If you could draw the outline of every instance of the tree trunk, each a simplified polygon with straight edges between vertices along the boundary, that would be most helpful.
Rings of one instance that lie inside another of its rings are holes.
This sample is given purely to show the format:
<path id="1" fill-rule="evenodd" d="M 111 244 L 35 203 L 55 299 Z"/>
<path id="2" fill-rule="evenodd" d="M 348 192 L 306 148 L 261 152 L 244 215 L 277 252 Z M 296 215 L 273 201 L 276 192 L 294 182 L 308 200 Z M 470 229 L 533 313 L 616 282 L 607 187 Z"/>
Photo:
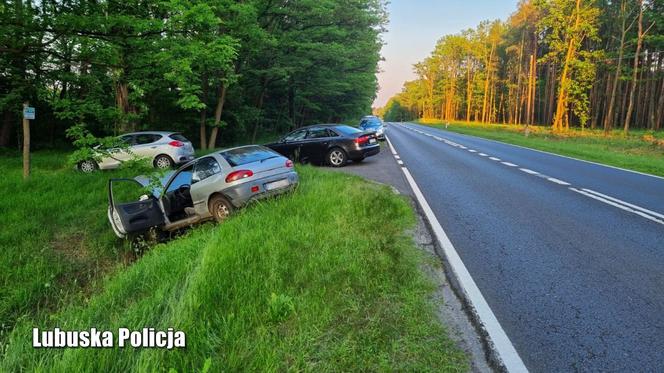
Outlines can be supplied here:
<path id="1" fill-rule="evenodd" d="M 569 42 L 561 76 L 557 105 L 556 106 L 556 111 L 553 124 L 553 130 L 558 131 L 563 129 L 563 124 L 567 130 L 569 123 L 569 118 L 567 112 L 568 111 L 567 104 L 569 72 L 569 67 L 571 60 L 575 53 L 575 35 L 572 35 Z M 576 0 L 576 14 L 575 29 L 577 29 L 580 22 L 580 0 Z"/>
<path id="2" fill-rule="evenodd" d="M 632 80 L 628 106 L 624 124 L 624 132 L 626 135 L 629 131 L 632 114 L 634 107 L 634 101 L 637 85 L 637 79 L 639 60 L 639 56 L 641 52 L 643 37 L 643 0 L 637 0 L 637 4 L 639 7 L 639 13 L 637 25 L 638 29 L 637 41 L 637 45 L 635 54 L 634 58 Z"/>
<path id="3" fill-rule="evenodd" d="M 14 116 L 10 110 L 4 111 L 2 116 L 3 120 L 2 126 L 0 129 L 0 147 L 10 147 L 11 134 L 13 125 L 13 121 L 15 120 Z"/>
<path id="4" fill-rule="evenodd" d="M 218 95 L 218 99 L 215 111 L 215 118 L 214 126 L 212 129 L 208 145 L 208 149 L 215 149 L 219 126 L 220 126 L 222 112 L 224 107 L 227 88 L 225 83 L 222 82 L 220 85 Z"/>
<path id="5" fill-rule="evenodd" d="M 203 76 L 202 83 L 203 88 L 201 96 L 201 100 L 206 106 L 201 109 L 200 114 L 199 126 L 200 142 L 200 146 L 201 150 L 205 150 L 207 146 L 207 128 L 206 124 L 207 120 L 207 103 L 209 88 L 208 75 L 206 72 Z"/>
<path id="6" fill-rule="evenodd" d="M 470 58 L 469 58 L 467 69 L 467 102 L 466 117 L 466 121 L 469 122 L 471 121 L 470 114 L 471 116 L 472 100 L 472 92 L 471 71 L 471 63 Z"/>
<path id="7" fill-rule="evenodd" d="M 482 122 L 485 123 L 487 118 L 487 105 L 489 89 L 490 82 L 491 76 L 491 67 L 495 45 L 492 43 L 489 56 L 486 67 L 486 76 L 485 81 L 484 92 L 482 112 Z"/>

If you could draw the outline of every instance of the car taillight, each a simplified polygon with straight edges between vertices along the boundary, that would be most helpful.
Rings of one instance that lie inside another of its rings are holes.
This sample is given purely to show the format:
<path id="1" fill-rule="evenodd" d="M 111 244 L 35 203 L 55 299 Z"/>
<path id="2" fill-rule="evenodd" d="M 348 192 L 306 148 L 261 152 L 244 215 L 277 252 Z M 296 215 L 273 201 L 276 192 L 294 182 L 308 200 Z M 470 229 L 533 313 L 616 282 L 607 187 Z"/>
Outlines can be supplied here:
<path id="1" fill-rule="evenodd" d="M 285 166 L 288 168 L 293 168 L 293 163 L 290 159 L 286 161 Z"/>
<path id="2" fill-rule="evenodd" d="M 183 147 L 184 145 L 184 143 L 180 141 L 176 140 L 175 140 L 168 143 L 170 146 L 177 147 Z"/>
<path id="3" fill-rule="evenodd" d="M 359 137 L 354 140 L 356 144 L 360 145 L 365 143 L 369 140 L 369 136 L 365 135 Z"/>
<path id="4" fill-rule="evenodd" d="M 240 171 L 235 171 L 231 173 L 226 177 L 225 181 L 228 183 L 243 179 L 245 179 L 253 176 L 254 175 L 252 171 L 248 170 L 238 170 Z"/>

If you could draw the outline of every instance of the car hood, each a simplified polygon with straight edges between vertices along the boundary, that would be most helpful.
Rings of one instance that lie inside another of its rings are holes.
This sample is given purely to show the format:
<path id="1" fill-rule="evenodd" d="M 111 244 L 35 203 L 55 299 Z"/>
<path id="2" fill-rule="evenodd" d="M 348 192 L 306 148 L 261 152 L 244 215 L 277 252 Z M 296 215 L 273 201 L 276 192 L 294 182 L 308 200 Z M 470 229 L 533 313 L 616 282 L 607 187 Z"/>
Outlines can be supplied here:
<path id="1" fill-rule="evenodd" d="M 174 169 L 173 171 L 169 171 L 164 174 L 159 178 L 160 186 L 155 185 L 153 189 L 152 188 L 152 193 L 155 197 L 159 197 L 164 188 L 171 177 L 175 173 Z M 151 180 L 149 176 L 145 175 L 139 175 L 133 179 L 139 182 L 142 186 L 146 187 L 150 184 Z"/>

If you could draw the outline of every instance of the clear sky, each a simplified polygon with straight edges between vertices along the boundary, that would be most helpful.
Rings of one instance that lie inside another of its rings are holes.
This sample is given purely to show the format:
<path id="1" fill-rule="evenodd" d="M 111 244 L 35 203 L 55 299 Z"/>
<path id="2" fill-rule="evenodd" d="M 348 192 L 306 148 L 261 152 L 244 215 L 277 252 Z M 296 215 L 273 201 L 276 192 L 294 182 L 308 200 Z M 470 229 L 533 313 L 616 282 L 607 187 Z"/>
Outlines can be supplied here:
<path id="1" fill-rule="evenodd" d="M 384 105 L 390 97 L 399 92 L 404 82 L 415 78 L 411 68 L 414 64 L 424 59 L 433 49 L 438 39 L 447 34 L 457 33 L 465 29 L 474 27 L 483 20 L 506 19 L 516 8 L 518 0 L 392 0 L 388 7 L 390 19 L 387 33 L 383 36 L 386 44 L 383 48 L 382 54 L 385 60 L 380 65 L 381 73 L 378 74 L 380 89 L 374 106 L 379 107 Z"/>

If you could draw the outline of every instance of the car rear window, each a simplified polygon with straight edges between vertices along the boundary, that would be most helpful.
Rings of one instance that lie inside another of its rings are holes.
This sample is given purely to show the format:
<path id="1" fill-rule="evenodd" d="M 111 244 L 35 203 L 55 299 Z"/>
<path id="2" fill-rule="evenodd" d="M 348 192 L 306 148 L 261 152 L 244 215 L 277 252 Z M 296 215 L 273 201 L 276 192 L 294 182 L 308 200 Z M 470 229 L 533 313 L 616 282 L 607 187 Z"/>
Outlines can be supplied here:
<path id="1" fill-rule="evenodd" d="M 336 126 L 335 129 L 345 135 L 353 135 L 359 133 L 363 132 L 362 131 L 356 128 L 348 126 Z"/>
<path id="2" fill-rule="evenodd" d="M 175 140 L 183 142 L 189 142 L 189 140 L 181 134 L 177 133 L 174 134 L 170 134 L 172 135 L 168 136 L 174 140 Z"/>
<path id="3" fill-rule="evenodd" d="M 251 147 L 246 147 L 228 150 L 220 153 L 229 164 L 233 167 L 235 167 L 272 158 L 279 157 L 279 155 L 271 150 L 261 146 L 249 146 Z"/>

